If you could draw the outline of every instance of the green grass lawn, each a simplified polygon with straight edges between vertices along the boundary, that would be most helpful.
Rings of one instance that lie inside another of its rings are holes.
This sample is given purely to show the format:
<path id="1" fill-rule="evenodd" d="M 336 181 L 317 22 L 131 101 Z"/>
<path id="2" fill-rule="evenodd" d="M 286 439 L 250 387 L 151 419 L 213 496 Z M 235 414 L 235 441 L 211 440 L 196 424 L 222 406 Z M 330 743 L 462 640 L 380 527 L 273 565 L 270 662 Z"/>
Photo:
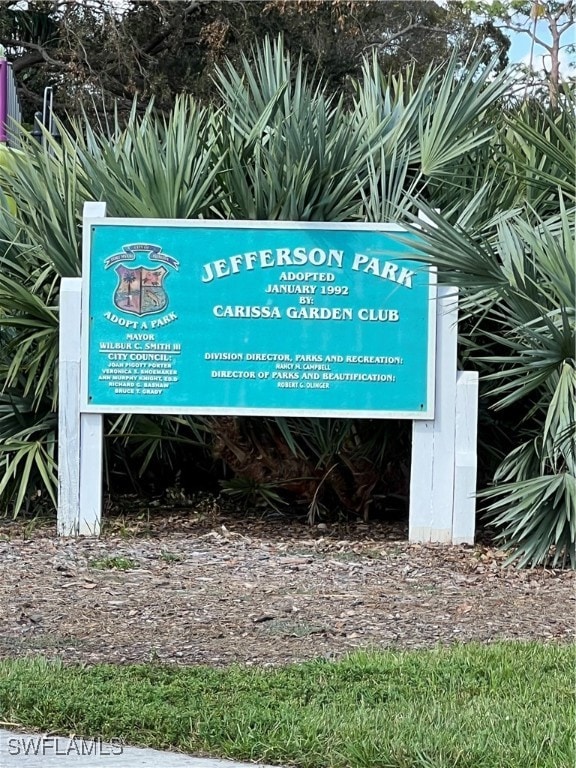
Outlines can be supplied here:
<path id="1" fill-rule="evenodd" d="M 122 738 L 126 743 L 309 768 L 513 768 L 574 768 L 576 649 L 572 646 L 502 643 L 487 646 L 469 645 L 425 651 L 359 652 L 337 662 L 321 660 L 279 668 L 184 668 L 155 665 L 121 666 L 67 666 L 41 659 L 0 661 L 0 719 L 24 726 L 87 737 Z"/>

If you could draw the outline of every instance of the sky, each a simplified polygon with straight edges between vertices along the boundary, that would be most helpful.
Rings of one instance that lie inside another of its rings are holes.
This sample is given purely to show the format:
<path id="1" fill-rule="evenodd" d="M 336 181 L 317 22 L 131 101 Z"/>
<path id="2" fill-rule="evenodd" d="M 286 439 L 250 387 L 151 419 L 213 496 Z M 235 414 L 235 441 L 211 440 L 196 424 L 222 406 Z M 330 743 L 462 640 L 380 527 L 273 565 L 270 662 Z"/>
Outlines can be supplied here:
<path id="1" fill-rule="evenodd" d="M 530 57 L 531 39 L 528 33 L 517 33 L 503 28 L 503 33 L 508 36 L 511 41 L 511 46 L 508 53 L 510 64 L 530 64 Z M 561 72 L 563 76 L 576 76 L 576 55 L 564 49 L 561 53 Z M 542 46 L 535 44 L 534 48 L 533 65 L 535 69 L 541 70 L 544 64 L 543 57 L 547 55 L 547 51 Z M 550 42 L 550 33 L 546 21 L 542 20 L 537 23 L 537 37 Z M 562 44 L 571 44 L 576 45 L 576 24 L 562 36 Z M 518 14 L 513 20 L 515 24 L 533 28 L 533 22 L 526 17 Z M 435 0 L 441 5 L 445 5 L 448 0 Z"/>
<path id="2" fill-rule="evenodd" d="M 528 65 L 530 61 L 530 55 L 531 39 L 529 35 L 525 33 L 515 33 L 505 29 L 505 33 L 511 38 L 511 47 L 509 51 L 509 59 L 511 63 L 520 63 Z M 576 63 L 576 58 L 574 54 L 570 54 L 564 49 L 561 53 L 561 71 L 564 76 L 571 74 L 572 76 L 576 75 L 576 71 L 574 68 L 570 69 L 570 62 Z M 548 52 L 541 46 L 535 43 L 534 50 L 534 67 L 541 70 L 543 66 L 543 57 Z M 550 35 L 545 23 L 539 22 L 537 32 L 538 36 L 545 40 L 550 40 Z M 576 26 L 567 31 L 561 41 L 568 43 L 576 43 Z"/>

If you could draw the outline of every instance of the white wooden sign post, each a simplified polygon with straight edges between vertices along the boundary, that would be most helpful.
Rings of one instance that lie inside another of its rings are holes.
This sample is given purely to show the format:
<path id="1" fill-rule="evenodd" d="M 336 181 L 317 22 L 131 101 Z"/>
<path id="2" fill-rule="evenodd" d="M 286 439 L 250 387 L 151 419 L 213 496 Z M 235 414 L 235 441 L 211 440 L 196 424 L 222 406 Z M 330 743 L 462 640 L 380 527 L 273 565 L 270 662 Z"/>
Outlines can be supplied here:
<path id="1" fill-rule="evenodd" d="M 328 389 L 332 380 L 388 382 L 397 402 L 407 403 L 388 410 L 413 421 L 409 516 L 409 538 L 411 542 L 473 543 L 475 527 L 476 455 L 478 374 L 457 371 L 458 291 L 439 286 L 429 328 L 435 328 L 435 348 L 426 352 L 426 340 L 415 339 L 416 348 L 434 361 L 434 368 L 424 372 L 405 366 L 400 373 L 421 376 L 419 393 L 413 403 L 398 391 L 397 377 L 392 374 L 331 373 L 336 370 L 358 371 L 352 366 L 310 365 L 321 373 L 295 374 L 290 371 L 290 363 L 276 365 L 272 375 L 282 381 L 273 387 L 301 387 L 301 392 L 281 396 L 311 402 L 324 395 L 308 391 L 314 387 Z M 60 296 L 59 430 L 59 483 L 58 534 L 66 536 L 100 535 L 102 499 L 103 411 L 96 412 L 87 391 L 88 339 L 88 306 L 87 277 L 63 279 Z M 135 328 L 134 314 L 139 317 L 140 328 L 155 328 L 176 319 L 175 311 L 161 316 L 158 305 L 168 301 L 162 281 L 180 262 L 149 241 L 129 245 L 105 260 L 105 269 L 123 261 L 116 269 L 120 280 L 113 296 L 116 307 L 126 310 L 128 328 Z M 121 338 L 138 340 L 133 343 L 105 342 L 101 351 L 106 360 L 134 359 L 133 363 L 115 363 L 118 367 L 102 370 L 100 390 L 105 391 L 113 379 L 121 395 L 155 395 L 178 380 L 175 360 L 180 356 L 181 343 L 158 343 L 154 333 L 131 333 Z M 420 277 L 414 271 L 356 253 L 352 268 L 370 275 L 365 280 L 381 279 L 395 283 L 390 290 L 401 311 L 358 309 L 359 320 L 373 321 L 394 320 L 411 311 L 398 291 L 412 287 Z M 331 305 L 310 309 L 315 291 L 331 298 L 349 293 L 347 287 L 337 284 L 328 288 L 301 288 L 299 315 L 352 321 L 353 310 Z M 236 274 L 242 267 L 252 271 L 258 254 L 253 252 L 205 263 L 203 283 L 213 283 Z M 243 370 L 212 370 L 205 375 L 220 378 L 269 378 L 266 368 L 245 361 L 265 355 L 244 354 Z M 86 261 L 91 245 L 91 225 L 106 218 L 105 203 L 86 203 L 84 211 L 83 247 Z M 187 407 L 184 403 L 182 413 L 222 413 L 222 408 Z M 313 265 L 329 255 L 316 246 L 308 252 Z M 272 266 L 272 250 L 259 251 L 263 268 Z M 138 267 L 137 254 L 145 250 L 154 265 Z M 342 268 L 342 251 L 329 251 L 337 268 Z M 333 410 L 326 415 L 364 415 L 356 410 Z M 258 414 L 258 408 L 244 406 L 230 412 Z M 233 307 L 232 312 L 263 311 L 262 307 Z M 213 306 L 215 317 L 226 317 L 227 307 Z M 306 280 L 319 280 L 318 270 L 302 273 Z M 290 258 L 288 248 L 277 249 L 284 261 Z M 322 273 L 328 283 L 335 280 L 335 271 Z M 150 370 L 142 370 L 146 359 L 169 361 L 150 363 Z M 386 358 L 386 363 L 404 365 L 400 358 Z M 120 376 L 119 367 L 130 365 L 127 376 Z M 119 323 L 118 316 L 106 311 L 111 323 Z M 134 284 L 141 280 L 140 294 L 134 295 Z M 159 408 L 150 412 L 175 412 L 173 404 L 171 410 Z M 369 341 L 376 337 L 370 328 L 365 338 Z M 304 248 L 293 250 L 303 260 Z M 141 346 L 140 338 L 150 340 L 149 346 Z M 178 284 L 175 272 L 169 289 Z M 276 292 L 273 283 L 264 292 Z M 362 392 L 373 393 L 367 383 Z M 352 355 L 345 363 L 359 361 Z M 116 404 L 110 412 L 122 412 Z M 377 415 L 368 409 L 367 417 Z M 309 409 L 300 413 L 313 415 Z"/>
<path id="2" fill-rule="evenodd" d="M 60 347 L 59 370 L 59 427 L 58 460 L 59 495 L 57 529 L 61 536 L 100 535 L 102 498 L 103 416 L 99 414 L 82 413 L 80 407 L 80 392 L 82 353 L 81 313 L 82 287 L 82 278 L 64 278 L 61 285 L 60 302 L 60 328 L 59 339 Z M 89 202 L 84 206 L 84 220 L 106 216 L 106 204 Z M 87 247 L 88 232 L 85 224 L 83 234 L 83 250 Z"/>

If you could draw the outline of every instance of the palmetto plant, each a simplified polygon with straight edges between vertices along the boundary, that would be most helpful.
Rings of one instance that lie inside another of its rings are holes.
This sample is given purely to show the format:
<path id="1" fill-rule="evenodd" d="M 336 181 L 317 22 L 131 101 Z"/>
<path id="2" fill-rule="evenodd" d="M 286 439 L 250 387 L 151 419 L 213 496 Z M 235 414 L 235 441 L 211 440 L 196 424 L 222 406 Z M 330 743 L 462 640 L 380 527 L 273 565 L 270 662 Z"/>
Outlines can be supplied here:
<path id="1" fill-rule="evenodd" d="M 490 504 L 488 510 L 503 542 L 511 542 L 520 565 L 547 561 L 553 545 L 552 564 L 569 560 L 576 566 L 576 343 L 574 298 L 576 294 L 576 253 L 574 247 L 574 209 L 567 211 L 560 197 L 560 215 L 544 220 L 536 215 L 521 215 L 505 224 L 499 234 L 504 254 L 509 261 L 503 266 L 509 282 L 491 311 L 501 328 L 496 340 L 501 352 L 489 361 L 501 370 L 488 374 L 487 379 L 498 382 L 492 390 L 498 408 L 525 402 L 524 441 L 504 460 L 495 477 L 495 487 L 484 494 Z"/>
<path id="2" fill-rule="evenodd" d="M 227 158 L 221 179 L 225 192 L 218 210 L 225 218 L 338 221 L 358 214 L 358 192 L 361 181 L 358 175 L 371 148 L 365 127 L 358 129 L 342 101 L 327 95 L 326 90 L 312 81 L 299 60 L 295 65 L 284 51 L 281 40 L 274 45 L 267 40 L 261 49 L 255 51 L 253 61 L 244 57 L 240 72 L 231 66 L 218 72 L 217 84 L 223 103 L 221 115 L 219 144 L 221 154 Z"/>
<path id="3" fill-rule="evenodd" d="M 457 221 L 451 222 L 428 207 L 423 206 L 433 225 L 424 227 L 422 248 L 439 268 L 442 278 L 464 287 L 464 309 L 475 318 L 474 331 L 468 341 L 475 359 L 490 387 L 489 395 L 497 411 L 513 410 L 518 419 L 513 448 L 497 469 L 492 487 L 483 493 L 489 518 L 502 545 L 512 550 L 510 560 L 522 565 L 547 563 L 576 566 L 576 310 L 575 193 L 573 179 L 575 155 L 574 99 L 566 94 L 568 115 L 533 104 L 507 116 L 501 130 L 501 142 L 490 163 L 493 181 L 486 181 Z"/>
<path id="4" fill-rule="evenodd" d="M 219 195 L 217 177 L 223 158 L 212 151 L 214 116 L 185 98 L 178 100 L 169 119 L 156 115 L 150 109 L 140 118 L 134 109 L 126 126 L 114 124 L 109 134 L 93 132 L 87 120 L 62 131 L 61 146 L 46 135 L 46 147 L 41 147 L 31 136 L 24 140 L 23 150 L 2 171 L 1 185 L 18 201 L 17 212 L 12 216 L 4 204 L 0 213 L 0 328 L 3 340 L 0 364 L 2 391 L 0 405 L 0 495 L 5 509 L 11 504 L 15 514 L 39 491 L 56 503 L 56 431 L 58 336 L 58 296 L 61 277 L 80 275 L 81 221 L 84 200 L 106 200 L 111 215 L 187 217 L 206 215 Z M 126 433 L 135 433 L 135 447 L 146 446 L 144 456 L 150 458 L 150 446 L 197 439 L 197 435 L 178 420 L 167 420 L 161 430 L 150 430 L 146 438 L 134 419 L 122 423 Z"/>
<path id="5" fill-rule="evenodd" d="M 0 171 L 0 182 L 19 201 L 16 215 L 3 212 L 0 257 L 0 328 L 4 341 L 0 366 L 3 390 L 0 406 L 0 464 L 4 504 L 11 498 L 16 512 L 37 487 L 54 496 L 58 292 L 60 277 L 79 275 L 81 205 L 86 200 L 106 200 L 109 215 L 138 217 L 364 221 L 414 221 L 419 208 L 435 223 L 420 230 L 425 254 L 439 266 L 443 278 L 461 285 L 469 320 L 465 348 L 493 388 L 493 402 L 505 411 L 512 405 L 522 414 L 516 445 L 499 470 L 487 503 L 504 544 L 515 547 L 521 564 L 545 561 L 552 545 L 556 561 L 574 553 L 573 355 L 573 263 L 569 256 L 573 194 L 571 157 L 574 127 L 569 107 L 552 113 L 533 104 L 516 110 L 506 102 L 512 85 L 505 75 L 494 75 L 494 64 L 471 60 L 463 67 L 455 58 L 416 81 L 413 72 L 383 74 L 375 60 L 367 60 L 351 104 L 330 95 L 279 42 L 265 44 L 237 67 L 230 65 L 217 72 L 218 105 L 203 107 L 183 96 L 168 116 L 133 111 L 126 124 L 97 131 L 83 120 L 62 131 L 62 144 L 41 148 L 30 139 L 14 166 Z M 328 501 L 349 511 L 366 512 L 371 498 L 391 490 L 377 485 L 398 452 L 397 426 L 384 423 L 289 419 L 171 419 L 122 417 L 114 423 L 113 457 L 136 455 L 142 470 L 159 459 L 168 466 L 180 449 L 205 444 L 236 473 L 231 492 L 277 501 L 288 489 L 307 502 L 311 518 Z"/>
<path id="6" fill-rule="evenodd" d="M 220 212 L 226 218 L 262 219 L 399 221 L 415 206 L 411 196 L 432 198 L 450 178 L 450 169 L 455 161 L 480 149 L 495 133 L 495 128 L 479 119 L 502 96 L 509 84 L 504 76 L 492 78 L 494 66 L 472 60 L 463 75 L 455 57 L 446 66 L 430 70 L 420 82 L 415 84 L 412 70 L 394 77 L 384 76 L 375 60 L 367 61 L 352 106 L 331 97 L 306 74 L 299 60 L 291 61 L 279 40 L 274 46 L 270 41 L 243 62 L 240 70 L 231 66 L 218 73 L 217 85 L 223 102 L 220 147 L 227 159 L 221 177 L 224 190 Z M 407 477 L 398 471 L 393 487 L 384 477 L 385 458 L 399 448 L 398 425 L 373 423 L 370 428 L 329 420 L 269 420 L 264 430 L 252 420 L 226 422 L 217 432 L 217 452 L 236 473 L 253 481 L 245 487 L 253 494 L 256 480 L 264 489 L 274 478 L 282 489 L 307 502 L 310 521 L 327 498 L 337 508 L 367 515 L 373 496 L 406 493 Z M 241 490 L 235 482 L 232 488 L 236 495 Z"/>

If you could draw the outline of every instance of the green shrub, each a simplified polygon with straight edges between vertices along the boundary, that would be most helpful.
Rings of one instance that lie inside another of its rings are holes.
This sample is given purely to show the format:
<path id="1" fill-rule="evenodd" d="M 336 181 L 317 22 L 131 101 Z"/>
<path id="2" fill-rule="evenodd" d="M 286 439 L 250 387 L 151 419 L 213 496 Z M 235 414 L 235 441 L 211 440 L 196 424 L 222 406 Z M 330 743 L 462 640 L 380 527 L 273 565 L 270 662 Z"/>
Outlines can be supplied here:
<path id="1" fill-rule="evenodd" d="M 424 254 L 439 267 L 441 279 L 460 285 L 463 298 L 462 351 L 467 363 L 479 368 L 495 410 L 492 425 L 509 434 L 505 445 L 498 445 L 493 431 L 480 438 L 506 454 L 486 495 L 490 521 L 519 564 L 575 562 L 574 269 L 573 238 L 574 96 L 567 92 L 554 112 L 531 102 L 517 108 L 509 105 L 510 80 L 479 59 L 459 65 L 456 58 L 415 81 L 413 70 L 385 75 L 375 61 L 366 61 L 351 105 L 330 95 L 281 44 L 268 41 L 237 67 L 229 65 L 216 74 L 221 106 L 200 107 L 190 97 L 179 98 L 168 116 L 133 110 L 125 126 L 113 121 L 110 132 L 96 132 L 85 119 L 62 131 L 61 146 L 48 137 L 43 148 L 29 136 L 14 163 L 0 168 L 0 184 L 9 186 L 19 206 L 13 216 L 4 205 L 0 251 L 0 383 L 0 499 L 16 513 L 40 494 L 55 504 L 58 299 L 60 277 L 80 274 L 81 207 L 86 200 L 106 200 L 109 215 L 139 217 L 393 221 L 415 221 L 419 209 L 434 222 L 421 230 Z M 408 441 L 392 423 L 332 420 L 171 418 L 123 416 L 110 423 L 108 470 L 137 475 L 161 465 L 176 473 L 184 453 L 200 449 L 228 465 L 227 489 L 234 497 L 278 506 L 288 493 L 307 505 L 310 520 L 327 507 L 366 515 L 372 498 L 406 491 L 407 477 L 399 468 L 408 457 Z M 382 468 L 396 466 L 391 478 Z"/>

